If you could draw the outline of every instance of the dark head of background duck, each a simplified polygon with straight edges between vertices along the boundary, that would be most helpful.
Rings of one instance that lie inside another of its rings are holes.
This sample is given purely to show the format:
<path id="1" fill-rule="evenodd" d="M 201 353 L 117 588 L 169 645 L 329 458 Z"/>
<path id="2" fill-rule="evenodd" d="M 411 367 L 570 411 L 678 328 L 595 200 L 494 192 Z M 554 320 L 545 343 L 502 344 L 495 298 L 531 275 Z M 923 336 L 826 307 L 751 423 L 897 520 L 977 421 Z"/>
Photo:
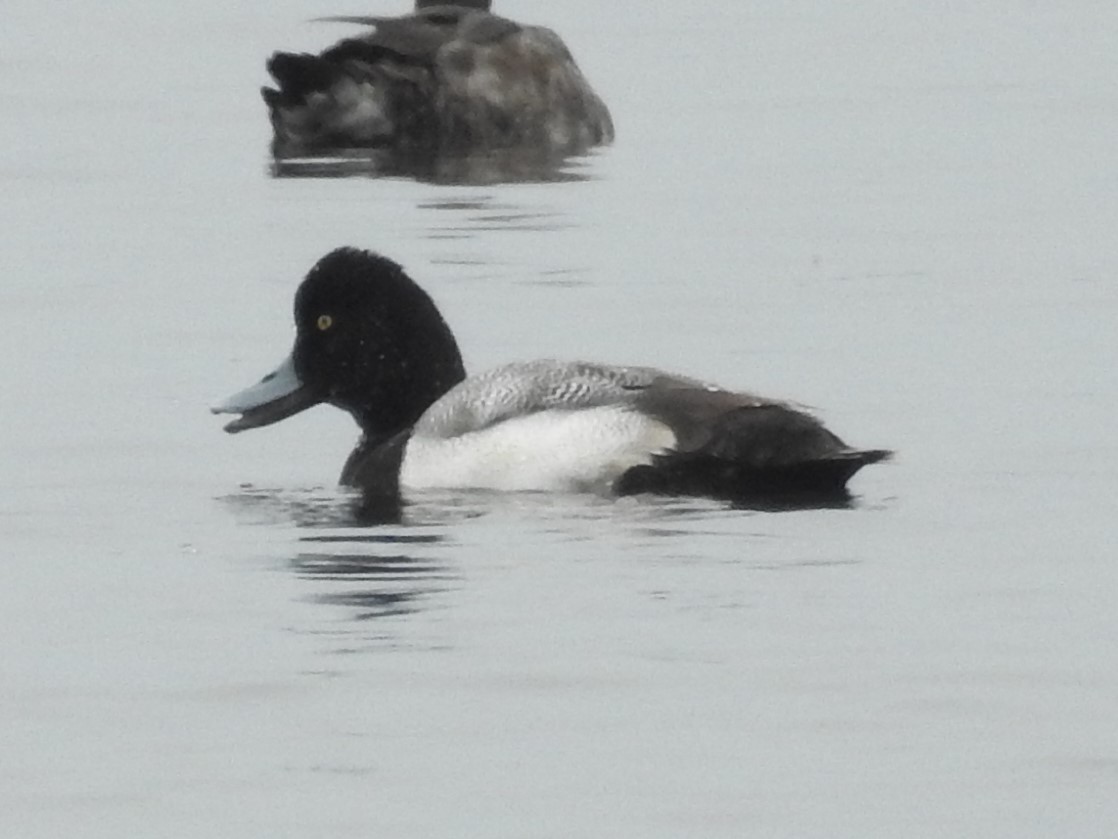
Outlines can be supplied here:
<path id="1" fill-rule="evenodd" d="M 340 248 L 324 256 L 309 272 L 296 294 L 294 310 L 297 333 L 293 355 L 295 370 L 300 380 L 322 395 L 323 400 L 351 413 L 369 438 L 380 441 L 413 424 L 427 407 L 465 377 L 465 369 L 455 338 L 431 298 L 410 278 L 399 264 L 378 254 L 352 248 Z"/>
<path id="2" fill-rule="evenodd" d="M 456 6 L 485 11 L 489 11 L 491 7 L 491 0 L 416 0 L 415 9 L 417 11 L 436 6 Z"/>

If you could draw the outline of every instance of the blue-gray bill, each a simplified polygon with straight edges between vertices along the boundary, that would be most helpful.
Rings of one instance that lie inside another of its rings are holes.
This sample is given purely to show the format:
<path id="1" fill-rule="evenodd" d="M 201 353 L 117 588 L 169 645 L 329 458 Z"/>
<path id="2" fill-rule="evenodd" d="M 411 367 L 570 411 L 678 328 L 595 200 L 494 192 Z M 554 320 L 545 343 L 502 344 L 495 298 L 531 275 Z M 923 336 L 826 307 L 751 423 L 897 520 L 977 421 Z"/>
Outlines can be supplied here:
<path id="1" fill-rule="evenodd" d="M 210 410 L 215 414 L 241 414 L 239 418 L 224 426 L 225 432 L 232 433 L 273 424 L 322 402 L 317 393 L 302 382 L 296 373 L 292 357 L 288 356 L 276 369 L 262 378 L 259 382 L 232 395 Z"/>

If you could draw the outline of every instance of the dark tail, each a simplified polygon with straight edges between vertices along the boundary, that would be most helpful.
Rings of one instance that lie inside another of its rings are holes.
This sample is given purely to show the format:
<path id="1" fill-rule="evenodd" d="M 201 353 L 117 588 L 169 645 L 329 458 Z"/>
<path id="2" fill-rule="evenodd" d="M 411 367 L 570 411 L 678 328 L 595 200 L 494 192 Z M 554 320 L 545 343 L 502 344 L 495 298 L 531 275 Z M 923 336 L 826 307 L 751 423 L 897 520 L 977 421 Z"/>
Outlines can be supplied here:
<path id="1" fill-rule="evenodd" d="M 888 459 L 893 454 L 887 450 L 841 450 L 808 459 L 761 466 L 727 460 L 702 454 L 662 456 L 651 465 L 634 467 L 620 477 L 614 489 L 620 494 L 643 493 L 701 495 L 770 508 L 777 508 L 842 504 L 851 500 L 845 484 L 864 466 Z"/>
<path id="2" fill-rule="evenodd" d="M 849 450 L 835 453 L 828 456 L 789 465 L 771 470 L 768 480 L 778 487 L 785 487 L 791 491 L 800 490 L 814 490 L 822 492 L 835 492 L 844 491 L 847 483 L 862 467 L 888 459 L 893 455 L 890 450 Z"/>

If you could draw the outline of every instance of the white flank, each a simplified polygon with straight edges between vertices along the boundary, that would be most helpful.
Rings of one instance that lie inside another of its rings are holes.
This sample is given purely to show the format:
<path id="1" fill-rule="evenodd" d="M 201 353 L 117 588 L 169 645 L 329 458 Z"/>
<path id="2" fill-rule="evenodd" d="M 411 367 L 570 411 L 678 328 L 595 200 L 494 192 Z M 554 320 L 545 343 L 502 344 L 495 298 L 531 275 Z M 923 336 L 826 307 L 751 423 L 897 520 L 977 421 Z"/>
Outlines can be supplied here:
<path id="1" fill-rule="evenodd" d="M 611 406 L 568 411 L 555 410 L 543 411 L 501 422 L 491 427 L 450 438 L 415 436 L 408 442 L 401 469 L 400 482 L 402 491 L 432 488 L 470 488 L 509 491 L 572 491 L 605 490 L 628 468 L 651 462 L 652 455 L 672 449 L 676 437 L 665 424 L 632 410 Z"/>

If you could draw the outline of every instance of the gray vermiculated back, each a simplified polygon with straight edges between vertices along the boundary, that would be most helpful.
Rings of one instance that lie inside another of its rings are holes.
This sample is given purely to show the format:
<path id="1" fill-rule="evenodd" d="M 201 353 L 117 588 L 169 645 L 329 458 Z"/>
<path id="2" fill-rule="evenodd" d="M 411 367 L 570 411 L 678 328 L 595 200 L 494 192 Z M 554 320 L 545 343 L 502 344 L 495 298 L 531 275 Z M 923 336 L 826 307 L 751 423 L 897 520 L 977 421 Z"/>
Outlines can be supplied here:
<path id="1" fill-rule="evenodd" d="M 647 409 L 652 414 L 671 413 L 658 410 L 658 403 L 669 402 L 686 394 L 690 400 L 708 398 L 725 406 L 731 401 L 736 405 L 761 404 L 766 401 L 746 394 L 730 393 L 691 378 L 669 374 L 654 368 L 621 366 L 551 360 L 506 364 L 467 379 L 450 391 L 424 415 L 416 426 L 416 434 L 437 437 L 450 437 L 486 428 L 510 417 L 546 410 L 572 410 L 612 405 L 634 409 Z"/>

